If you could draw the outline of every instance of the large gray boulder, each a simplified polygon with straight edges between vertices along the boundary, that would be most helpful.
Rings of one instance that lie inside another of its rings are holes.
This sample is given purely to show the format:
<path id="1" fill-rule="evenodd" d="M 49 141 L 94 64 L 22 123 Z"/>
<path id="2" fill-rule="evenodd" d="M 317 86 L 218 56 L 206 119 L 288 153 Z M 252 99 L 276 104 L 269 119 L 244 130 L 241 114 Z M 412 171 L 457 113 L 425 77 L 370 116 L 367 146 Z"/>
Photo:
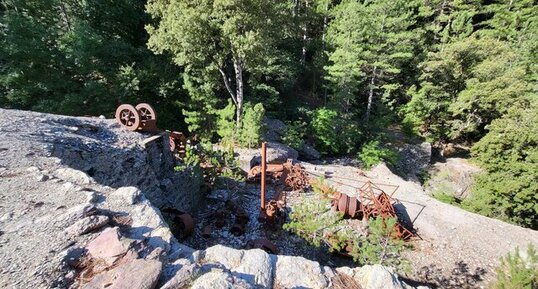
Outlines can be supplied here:
<path id="1" fill-rule="evenodd" d="M 424 142 L 419 144 L 410 144 L 406 143 L 400 144 L 396 147 L 400 157 L 399 162 L 397 165 L 397 169 L 402 173 L 409 179 L 418 180 L 418 176 L 423 173 L 427 169 L 431 162 L 432 151 L 432 147 L 430 143 Z"/>
<path id="2" fill-rule="evenodd" d="M 277 288 L 307 288 L 318 289 L 327 288 L 328 282 L 322 271 L 322 267 L 316 262 L 301 257 L 289 256 L 274 256 L 275 267 L 276 269 L 274 282 Z"/>
<path id="3" fill-rule="evenodd" d="M 380 265 L 366 265 L 362 267 L 353 268 L 345 267 L 336 268 L 337 272 L 346 274 L 350 276 L 365 289 L 410 289 L 415 287 L 407 285 L 404 281 L 399 280 L 397 276 L 391 268 Z M 418 287 L 421 288 L 428 288 L 426 287 Z"/>
<path id="4" fill-rule="evenodd" d="M 301 160 L 308 161 L 317 160 L 321 158 L 321 154 L 313 147 L 307 144 L 303 144 L 299 149 L 298 151 L 299 153 L 299 157 Z"/>
<path id="5" fill-rule="evenodd" d="M 286 125 L 281 121 L 277 119 L 273 119 L 265 117 L 263 121 L 264 122 L 265 130 L 263 137 L 265 140 L 273 142 L 280 142 L 282 138 L 286 131 Z"/>
<path id="6" fill-rule="evenodd" d="M 433 195 L 440 193 L 451 195 L 459 199 L 464 199 L 469 195 L 471 185 L 472 187 L 474 175 L 482 171 L 480 168 L 472 164 L 465 159 L 457 158 L 447 158 L 445 163 L 437 162 L 428 169 L 429 177 L 425 184 L 425 190 L 428 194 Z"/>
<path id="7" fill-rule="evenodd" d="M 251 284 L 259 286 L 263 288 L 272 288 L 272 267 L 270 255 L 260 249 L 250 250 L 237 250 L 220 245 L 219 245 L 208 248 L 205 252 L 205 262 L 222 264 L 231 271 L 231 274 L 246 281 Z"/>

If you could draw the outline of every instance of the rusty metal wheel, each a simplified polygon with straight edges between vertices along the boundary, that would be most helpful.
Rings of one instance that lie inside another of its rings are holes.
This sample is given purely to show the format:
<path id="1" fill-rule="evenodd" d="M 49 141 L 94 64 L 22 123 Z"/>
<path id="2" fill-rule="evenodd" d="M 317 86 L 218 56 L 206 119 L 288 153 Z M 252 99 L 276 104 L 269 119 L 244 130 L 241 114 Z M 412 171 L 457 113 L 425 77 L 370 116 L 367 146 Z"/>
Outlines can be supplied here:
<path id="1" fill-rule="evenodd" d="M 134 131 L 138 129 L 140 125 L 141 121 L 141 117 L 139 113 L 135 107 L 129 104 L 121 104 L 117 109 L 115 115 L 116 120 L 123 126 L 130 131 Z"/>
<path id="2" fill-rule="evenodd" d="M 135 106 L 136 110 L 140 113 L 140 116 L 142 121 L 151 120 L 156 120 L 157 118 L 155 110 L 152 107 L 152 106 L 146 103 L 141 103 Z"/>

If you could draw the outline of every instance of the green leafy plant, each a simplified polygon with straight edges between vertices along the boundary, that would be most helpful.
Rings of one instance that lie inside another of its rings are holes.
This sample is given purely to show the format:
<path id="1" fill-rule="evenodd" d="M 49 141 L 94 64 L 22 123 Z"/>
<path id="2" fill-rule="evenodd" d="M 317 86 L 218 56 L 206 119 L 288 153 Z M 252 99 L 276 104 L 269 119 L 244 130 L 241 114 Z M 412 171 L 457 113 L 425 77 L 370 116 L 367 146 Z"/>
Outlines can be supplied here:
<path id="1" fill-rule="evenodd" d="M 396 218 L 384 219 L 380 218 L 370 219 L 368 223 L 368 235 L 364 236 L 357 232 L 346 227 L 342 214 L 330 210 L 330 201 L 326 199 L 319 200 L 306 200 L 297 205 L 290 214 L 290 221 L 283 225 L 285 229 L 301 237 L 314 246 L 319 247 L 322 245 L 326 246 L 329 251 L 334 252 L 340 251 L 351 244 L 353 248 L 351 255 L 355 261 L 362 265 L 371 264 L 379 264 L 396 267 L 401 270 L 407 271 L 409 267 L 409 262 L 401 256 L 401 252 L 405 247 L 404 241 L 393 237 L 395 233 Z"/>
<path id="2" fill-rule="evenodd" d="M 317 193 L 325 198 L 329 197 L 329 198 L 334 196 L 337 192 L 337 190 L 331 186 L 326 183 L 326 181 L 325 177 L 320 177 L 316 179 L 314 179 L 310 182 L 312 189 L 315 193 Z"/>
<path id="3" fill-rule="evenodd" d="M 376 141 L 371 141 L 363 145 L 359 153 L 358 157 L 361 162 L 366 169 L 370 168 L 374 166 L 379 163 L 384 161 L 392 165 L 396 164 L 398 160 L 398 154 L 392 150 L 388 148 L 384 148 L 380 145 L 379 141 L 375 140 Z"/>
<path id="4" fill-rule="evenodd" d="M 311 123 L 311 127 L 314 134 L 314 143 L 317 149 L 324 154 L 341 154 L 348 153 L 354 150 L 356 145 L 360 140 L 362 135 L 356 123 L 349 119 L 342 118 L 335 109 L 322 108 L 315 111 Z"/>
<path id="5" fill-rule="evenodd" d="M 306 132 L 306 123 L 301 121 L 293 121 L 295 122 L 288 123 L 284 134 L 282 137 L 282 142 L 287 145 L 295 149 L 300 149 L 303 145 L 305 140 Z"/>
<path id="6" fill-rule="evenodd" d="M 525 256 L 521 256 L 517 247 L 513 254 L 509 253 L 504 257 L 502 257 L 500 266 L 496 268 L 497 277 L 492 286 L 493 289 L 533 289 L 538 288 L 538 255 L 533 245 L 529 244 Z"/>
<path id="7" fill-rule="evenodd" d="M 264 106 L 260 103 L 253 106 L 249 103 L 247 103 L 244 108 L 244 114 L 241 121 L 241 125 L 239 129 L 239 141 L 242 146 L 250 148 L 254 147 L 258 147 L 261 140 L 263 127 L 262 122 L 265 112 Z"/>
<path id="8" fill-rule="evenodd" d="M 369 219 L 368 224 L 368 234 L 365 238 L 357 240 L 354 244 L 352 255 L 354 260 L 362 265 L 371 264 L 380 264 L 393 267 L 407 272 L 410 268 L 409 262 L 400 255 L 406 244 L 402 239 L 394 237 L 397 222 L 397 218 L 392 218 L 384 219 L 379 217 L 375 218 Z"/>
<path id="9" fill-rule="evenodd" d="M 220 141 L 225 151 L 229 152 L 233 152 L 233 147 L 235 143 L 236 139 L 236 123 L 234 119 L 235 113 L 235 106 L 230 99 L 227 106 L 217 112 L 218 117 L 217 120 L 217 133 L 220 137 Z"/>
<path id="10" fill-rule="evenodd" d="M 472 147 L 472 155 L 484 171 L 476 176 L 471 195 L 462 202 L 464 208 L 488 216 L 497 218 L 535 229 L 538 229 L 538 209 L 536 197 L 538 189 L 538 134 L 538 102 L 536 101 L 526 109 L 513 108 L 507 116 L 494 121 L 488 128 L 490 132 Z"/>
<path id="11" fill-rule="evenodd" d="M 331 110 L 326 108 L 323 108 L 316 111 L 314 115 L 313 119 L 311 123 L 313 131 L 316 137 L 316 147 L 324 153 L 337 153 L 339 144 L 338 143 L 338 132 L 336 131 L 337 113 L 335 110 Z"/>
<path id="12" fill-rule="evenodd" d="M 334 212 L 330 210 L 330 200 L 305 200 L 294 207 L 289 216 L 291 221 L 283 225 L 283 228 L 301 237 L 314 246 L 319 247 L 324 239 L 325 233 L 334 228 L 343 217 L 340 213 Z"/>

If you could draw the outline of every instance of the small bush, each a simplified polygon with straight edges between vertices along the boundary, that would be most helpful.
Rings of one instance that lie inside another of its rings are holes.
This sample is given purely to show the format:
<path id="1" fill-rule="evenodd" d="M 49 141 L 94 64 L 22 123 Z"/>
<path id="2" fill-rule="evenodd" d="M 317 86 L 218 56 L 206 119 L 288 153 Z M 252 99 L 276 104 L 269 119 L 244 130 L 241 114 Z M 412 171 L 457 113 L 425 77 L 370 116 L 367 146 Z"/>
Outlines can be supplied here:
<path id="1" fill-rule="evenodd" d="M 330 210 L 330 201 L 326 199 L 316 200 L 304 201 L 297 205 L 290 214 L 290 221 L 284 225 L 284 229 L 296 234 L 304 239 L 309 243 L 317 247 L 324 245 L 330 252 L 337 252 L 341 250 L 351 243 L 353 250 L 351 254 L 353 260 L 361 265 L 372 264 L 379 264 L 396 267 L 401 270 L 408 271 L 408 261 L 400 255 L 405 246 L 404 240 L 394 238 L 396 219 L 389 219 L 383 220 L 382 218 L 370 219 L 368 225 L 368 236 L 363 236 L 357 231 L 346 228 L 346 224 L 341 213 Z"/>
<path id="2" fill-rule="evenodd" d="M 234 117 L 235 115 L 235 106 L 229 99 L 228 104 L 225 108 L 217 111 L 218 118 L 217 119 L 217 133 L 220 138 L 220 142 L 226 152 L 233 152 L 233 147 L 236 141 L 236 122 Z"/>
<path id="3" fill-rule="evenodd" d="M 304 201 L 295 206 L 289 216 L 291 221 L 283 225 L 283 228 L 301 237 L 314 246 L 319 247 L 325 239 L 325 233 L 332 230 L 337 223 L 342 220 L 343 216 L 339 213 L 330 210 L 330 200 L 318 200 L 314 201 Z"/>
<path id="4" fill-rule="evenodd" d="M 330 198 L 334 196 L 337 192 L 337 190 L 331 186 L 326 183 L 326 181 L 325 177 L 321 177 L 311 181 L 311 184 L 312 190 L 320 195 L 324 198 Z"/>
<path id="5" fill-rule="evenodd" d="M 315 111 L 311 122 L 311 126 L 315 140 L 315 147 L 323 154 L 345 154 L 354 151 L 356 144 L 360 142 L 362 135 L 357 124 L 351 120 L 342 118 L 336 111 L 326 108 L 322 108 Z"/>
<path id="6" fill-rule="evenodd" d="M 516 247 L 515 254 L 508 253 L 505 257 L 501 258 L 501 262 L 500 266 L 496 268 L 497 278 L 492 287 L 494 289 L 533 289 L 538 288 L 538 256 L 535 249 L 532 245 L 529 245 L 525 257 L 520 256 L 519 251 Z"/>
<path id="7" fill-rule="evenodd" d="M 368 236 L 361 240 L 355 242 L 352 255 L 354 260 L 362 265 L 373 264 L 379 264 L 396 268 L 406 272 L 410 269 L 408 260 L 407 260 L 400 255 L 401 251 L 405 248 L 405 242 L 401 239 L 393 237 L 396 231 L 397 218 L 384 219 L 379 217 L 379 218 L 368 219 Z"/>
<path id="8" fill-rule="evenodd" d="M 434 198 L 442 202 L 452 205 L 459 205 L 461 202 L 461 200 L 452 195 L 442 192 L 434 192 L 432 195 Z"/>
<path id="9" fill-rule="evenodd" d="M 363 164 L 364 168 L 368 169 L 376 165 L 381 162 L 385 161 L 389 164 L 394 165 L 398 162 L 398 154 L 390 149 L 381 147 L 379 141 L 375 140 L 376 141 L 371 141 L 363 145 L 359 154 L 358 153 L 358 157 L 362 164 Z"/>
<path id="10" fill-rule="evenodd" d="M 188 145 L 187 144 L 185 156 L 183 159 L 183 163 L 175 167 L 174 170 L 180 172 L 188 172 L 201 177 L 203 176 L 205 183 L 212 187 L 213 185 L 220 186 L 229 180 L 236 182 L 240 182 L 244 181 L 244 176 L 237 162 L 233 157 L 233 154 L 217 150 L 214 150 L 211 143 L 194 146 Z"/>
<path id="11" fill-rule="evenodd" d="M 239 142 L 241 146 L 250 148 L 259 146 L 262 136 L 262 122 L 265 112 L 264 106 L 260 103 L 253 106 L 249 103 L 247 103 L 244 108 L 244 114 L 241 121 L 241 125 L 238 129 L 239 131 Z"/>
<path id="12" fill-rule="evenodd" d="M 287 145 L 297 150 L 303 146 L 306 134 L 306 123 L 299 121 L 295 121 L 287 124 L 286 130 L 284 136 L 282 136 L 282 142 Z"/>

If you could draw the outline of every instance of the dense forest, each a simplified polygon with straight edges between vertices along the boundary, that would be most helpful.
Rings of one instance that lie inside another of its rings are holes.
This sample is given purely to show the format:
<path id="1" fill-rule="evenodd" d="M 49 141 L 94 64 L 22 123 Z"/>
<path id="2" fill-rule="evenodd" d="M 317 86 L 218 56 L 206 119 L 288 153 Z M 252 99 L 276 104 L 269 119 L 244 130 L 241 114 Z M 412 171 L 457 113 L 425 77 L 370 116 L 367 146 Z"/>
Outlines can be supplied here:
<path id="1" fill-rule="evenodd" d="M 477 177 L 472 197 L 463 202 L 463 207 L 538 230 L 538 3 L 533 0 L 261 0 L 48 0 L 3 0 L 0 10 L 0 106 L 72 115 L 111 116 L 119 103 L 149 102 L 159 111 L 161 128 L 189 131 L 206 140 L 230 140 L 251 146 L 259 128 L 253 127 L 264 113 L 288 123 L 287 143 L 296 147 L 307 141 L 325 155 L 353 155 L 366 149 L 378 150 L 383 157 L 386 127 L 396 126 L 409 134 L 423 137 L 440 149 L 450 143 L 471 148 L 471 156 L 485 171 Z"/>

